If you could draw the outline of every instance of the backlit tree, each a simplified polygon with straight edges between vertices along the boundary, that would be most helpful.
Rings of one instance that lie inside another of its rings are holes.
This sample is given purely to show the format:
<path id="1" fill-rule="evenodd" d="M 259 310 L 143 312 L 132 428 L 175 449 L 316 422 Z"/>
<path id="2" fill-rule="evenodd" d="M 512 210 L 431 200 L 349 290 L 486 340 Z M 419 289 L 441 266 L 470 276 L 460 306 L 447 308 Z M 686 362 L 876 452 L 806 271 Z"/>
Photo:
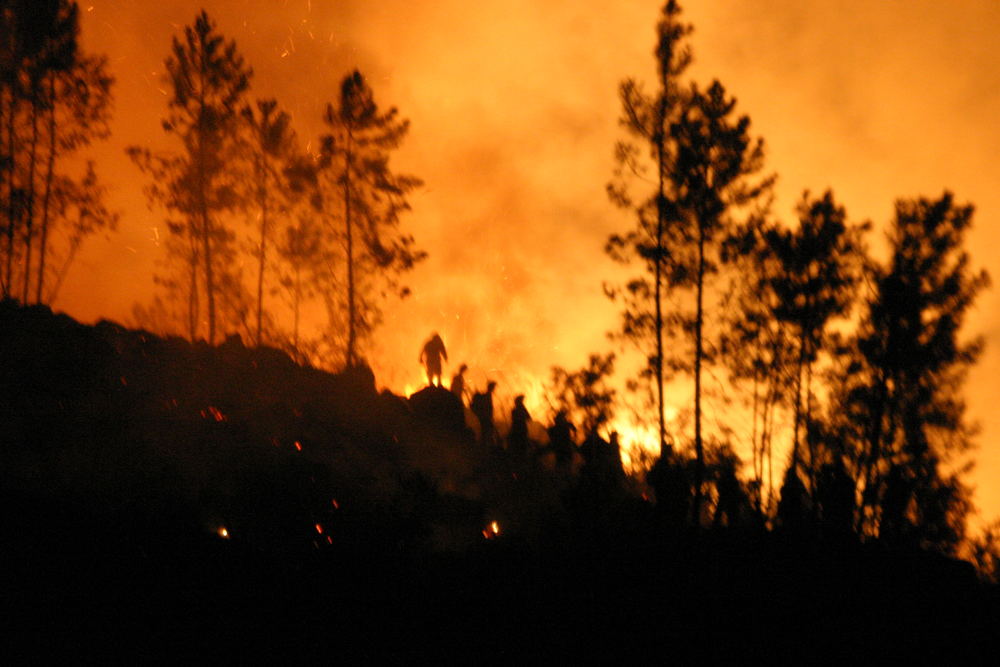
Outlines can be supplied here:
<path id="1" fill-rule="evenodd" d="M 325 295 L 329 309 L 342 305 L 346 310 L 346 341 L 344 345 L 344 364 L 350 366 L 357 365 L 359 341 L 371 332 L 380 319 L 379 301 L 391 292 L 404 296 L 409 292 L 396 282 L 400 274 L 413 268 L 426 254 L 416 248 L 413 237 L 399 231 L 399 215 L 410 208 L 406 196 L 422 183 L 417 177 L 393 173 L 389 165 L 390 151 L 398 147 L 408 132 L 409 121 L 400 119 L 396 107 L 382 112 L 376 104 L 372 90 L 359 72 L 355 71 L 343 79 L 337 101 L 328 105 L 323 118 L 328 132 L 321 137 L 318 180 L 321 207 L 328 233 L 341 244 L 344 276 L 342 302 L 332 294 Z M 330 324 L 333 328 L 339 320 L 338 313 L 330 312 Z"/>
<path id="2" fill-rule="evenodd" d="M 217 303 L 221 285 L 238 290 L 242 283 L 232 275 L 235 255 L 235 234 L 224 222 L 221 215 L 230 211 L 238 204 L 230 163 L 234 156 L 236 125 L 252 72 L 236 49 L 236 44 L 218 33 L 214 23 L 203 10 L 191 26 L 185 27 L 183 38 L 174 37 L 170 54 L 166 60 L 166 82 L 169 86 L 168 113 L 162 124 L 165 131 L 180 143 L 180 151 L 157 153 L 136 146 L 128 149 L 132 158 L 153 180 L 146 190 L 149 200 L 165 208 L 170 215 L 168 227 L 176 242 L 167 245 L 169 252 L 185 266 L 184 277 L 165 279 L 166 286 L 187 293 L 187 333 L 192 340 L 198 336 L 201 313 L 199 294 L 204 294 L 208 341 L 214 344 L 217 327 Z"/>

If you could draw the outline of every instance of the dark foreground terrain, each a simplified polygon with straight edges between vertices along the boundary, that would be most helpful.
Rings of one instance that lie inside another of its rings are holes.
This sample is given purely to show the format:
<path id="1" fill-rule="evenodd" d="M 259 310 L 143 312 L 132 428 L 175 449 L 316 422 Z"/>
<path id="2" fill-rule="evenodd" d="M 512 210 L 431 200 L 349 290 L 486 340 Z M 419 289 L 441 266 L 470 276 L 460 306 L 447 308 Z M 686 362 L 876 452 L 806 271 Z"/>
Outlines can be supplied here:
<path id="1" fill-rule="evenodd" d="M 371 373 L 361 369 L 337 376 L 298 366 L 278 350 L 250 350 L 234 339 L 216 348 L 129 330 L 107 322 L 86 327 L 46 309 L 0 304 L 0 474 L 4 654 L 16 662 L 38 662 L 58 654 L 89 662 L 105 656 L 269 660 L 313 657 L 329 661 L 386 658 L 402 662 L 426 654 L 479 661 L 601 659 L 818 662 L 946 659 L 955 664 L 991 662 L 1000 654 L 1000 594 L 979 582 L 969 564 L 926 552 L 900 551 L 843 540 L 795 538 L 748 525 L 698 531 L 665 527 L 655 507 L 628 494 L 621 483 L 480 447 L 466 424 L 461 405 L 447 393 L 427 389 L 408 399 L 377 391 Z"/>

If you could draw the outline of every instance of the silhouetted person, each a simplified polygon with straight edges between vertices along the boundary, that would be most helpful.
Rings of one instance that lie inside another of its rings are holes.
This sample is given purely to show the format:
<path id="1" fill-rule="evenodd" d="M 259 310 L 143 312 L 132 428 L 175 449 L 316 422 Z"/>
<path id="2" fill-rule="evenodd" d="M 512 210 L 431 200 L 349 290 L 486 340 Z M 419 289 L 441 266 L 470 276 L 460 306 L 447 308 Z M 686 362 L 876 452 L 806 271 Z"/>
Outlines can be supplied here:
<path id="1" fill-rule="evenodd" d="M 492 445 L 496 444 L 496 439 L 493 418 L 493 405 L 492 400 L 493 392 L 496 386 L 496 382 L 490 381 L 487 386 L 486 392 L 475 392 L 471 401 L 470 407 L 480 423 L 480 442 L 485 445 Z"/>
<path id="2" fill-rule="evenodd" d="M 463 363 L 460 366 L 457 373 L 452 377 L 450 387 L 451 392 L 464 404 L 465 383 L 464 378 L 464 372 L 468 369 L 467 365 Z"/>
<path id="3" fill-rule="evenodd" d="M 655 463 L 647 475 L 647 481 L 656 493 L 656 512 L 665 526 L 673 530 L 683 527 L 687 523 L 692 501 L 692 486 L 688 469 L 683 458 L 673 455 L 672 450 L 667 450 Z"/>
<path id="4" fill-rule="evenodd" d="M 442 359 L 447 361 L 447 353 L 443 342 L 439 335 L 435 332 L 423 347 L 418 360 L 425 365 L 426 372 L 429 385 L 441 387 L 442 375 Z"/>
<path id="5" fill-rule="evenodd" d="M 718 498 L 713 520 L 713 526 L 718 527 L 723 524 L 723 516 L 725 519 L 725 525 L 732 529 L 740 523 L 741 510 L 746 503 L 746 496 L 736 476 L 735 468 L 732 464 L 724 463 L 718 473 L 716 484 Z"/>
<path id="6" fill-rule="evenodd" d="M 511 412 L 511 426 L 508 438 L 508 447 L 511 452 L 517 456 L 526 456 L 528 452 L 528 423 L 530 419 L 530 415 L 524 404 L 524 395 L 519 395 L 515 397 L 514 406 Z"/>
<path id="7" fill-rule="evenodd" d="M 568 468 L 572 462 L 575 445 L 573 438 L 576 430 L 575 426 L 569 421 L 565 410 L 561 410 L 556 414 L 553 425 L 548 430 L 550 446 L 554 454 L 557 467 Z"/>
<path id="8" fill-rule="evenodd" d="M 841 459 L 837 457 L 834 462 L 824 464 L 820 470 L 817 492 L 817 501 L 820 507 L 823 533 L 829 538 L 836 540 L 846 540 L 852 535 L 855 509 L 855 486 Z"/>
<path id="9" fill-rule="evenodd" d="M 882 512 L 880 524 L 880 537 L 891 544 L 899 544 L 903 541 L 906 525 L 906 513 L 912 497 L 912 485 L 902 466 L 893 465 L 887 476 L 882 504 Z"/>
<path id="10" fill-rule="evenodd" d="M 610 439 L 607 444 L 606 455 L 607 466 L 611 469 L 616 477 L 624 477 L 624 473 L 621 455 L 621 448 L 619 440 L 619 432 L 613 431 L 610 435 Z"/>
<path id="11" fill-rule="evenodd" d="M 778 505 L 778 522 L 782 529 L 789 534 L 800 537 L 804 535 L 808 524 L 809 504 L 808 493 L 796 470 L 797 466 L 793 464 L 787 469 L 780 492 L 780 497 Z"/>
<path id="12" fill-rule="evenodd" d="M 605 488 L 610 488 L 620 483 L 624 477 L 620 451 L 619 436 L 617 432 L 611 432 L 610 441 L 606 441 L 595 433 L 588 436 L 582 449 L 585 460 L 585 474 L 594 477 L 598 484 Z"/>

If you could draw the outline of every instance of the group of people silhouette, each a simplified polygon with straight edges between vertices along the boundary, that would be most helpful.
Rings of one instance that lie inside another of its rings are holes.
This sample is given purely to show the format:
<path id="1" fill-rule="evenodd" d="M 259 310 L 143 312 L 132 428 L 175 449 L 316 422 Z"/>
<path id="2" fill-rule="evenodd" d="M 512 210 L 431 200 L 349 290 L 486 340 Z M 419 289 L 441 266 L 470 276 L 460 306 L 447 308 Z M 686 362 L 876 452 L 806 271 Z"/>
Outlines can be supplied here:
<path id="1" fill-rule="evenodd" d="M 565 409 L 557 410 L 551 426 L 546 429 L 548 440 L 547 447 L 537 450 L 529 432 L 529 424 L 532 420 L 523 394 L 516 394 L 510 416 L 510 427 L 505 442 L 501 438 L 496 427 L 494 412 L 494 394 L 498 383 L 489 379 L 484 391 L 470 390 L 466 385 L 467 364 L 462 363 L 452 377 L 448 390 L 473 413 L 479 425 L 479 443 L 484 446 L 503 448 L 513 457 L 527 459 L 533 454 L 552 453 L 557 468 L 568 469 L 572 466 L 575 452 L 580 454 L 586 467 L 612 471 L 610 475 L 624 475 L 617 432 L 611 433 L 608 442 L 594 433 L 587 433 L 579 446 L 576 441 L 577 432 Z M 434 332 L 424 345 L 417 360 L 424 365 L 429 386 L 442 388 L 443 364 L 448 359 L 446 347 L 440 335 Z"/>

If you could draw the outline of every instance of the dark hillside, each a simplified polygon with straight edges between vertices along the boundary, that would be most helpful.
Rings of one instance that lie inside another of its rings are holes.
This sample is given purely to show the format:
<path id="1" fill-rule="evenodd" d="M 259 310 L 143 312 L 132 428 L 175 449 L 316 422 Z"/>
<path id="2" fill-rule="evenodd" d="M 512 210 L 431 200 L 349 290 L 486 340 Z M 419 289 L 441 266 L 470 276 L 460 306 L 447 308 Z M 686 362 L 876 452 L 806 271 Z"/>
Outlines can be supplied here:
<path id="1" fill-rule="evenodd" d="M 429 653 L 492 658 L 525 654 L 559 660 L 571 655 L 682 655 L 689 650 L 726 662 L 781 657 L 824 661 L 829 654 L 877 660 L 900 651 L 981 657 L 997 650 L 997 591 L 979 585 L 969 565 L 943 557 L 850 543 L 798 542 L 759 530 L 722 528 L 697 534 L 661 529 L 653 506 L 580 474 L 481 448 L 465 425 L 462 407 L 450 393 L 430 387 L 407 399 L 377 390 L 367 369 L 336 375 L 297 365 L 276 349 L 247 349 L 235 338 L 215 348 L 126 329 L 107 321 L 88 327 L 42 307 L 22 308 L 6 301 L 0 307 L 0 496 L 3 504 L 3 576 L 6 615 L 16 621 L 9 654 L 27 659 L 73 646 L 85 656 L 107 651 L 176 656 L 208 647 L 221 657 L 302 654 L 361 659 Z"/>

